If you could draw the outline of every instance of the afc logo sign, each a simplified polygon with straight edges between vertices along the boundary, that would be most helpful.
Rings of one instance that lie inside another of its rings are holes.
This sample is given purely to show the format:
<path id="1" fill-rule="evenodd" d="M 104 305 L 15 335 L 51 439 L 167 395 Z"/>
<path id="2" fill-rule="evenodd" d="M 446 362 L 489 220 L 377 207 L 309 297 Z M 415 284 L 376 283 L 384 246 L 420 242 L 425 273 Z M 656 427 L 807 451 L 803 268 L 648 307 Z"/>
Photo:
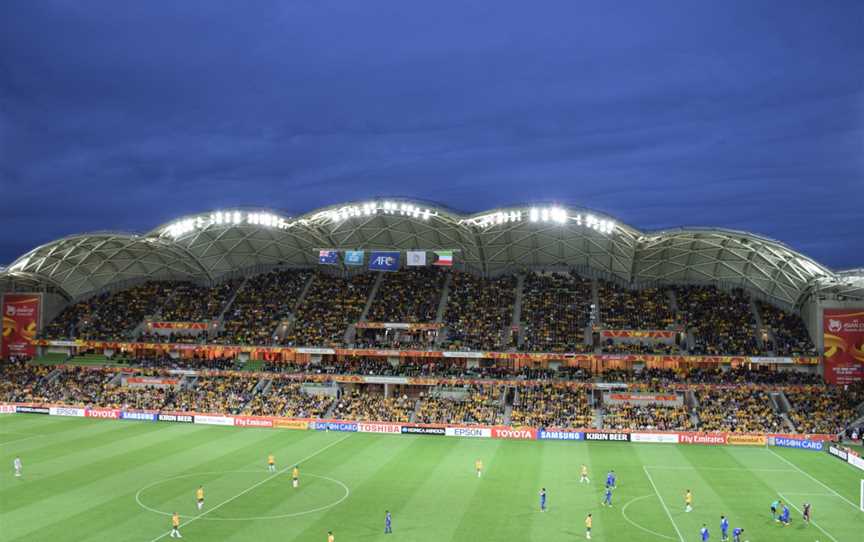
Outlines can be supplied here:
<path id="1" fill-rule="evenodd" d="M 838 332 L 842 330 L 842 325 L 840 321 L 841 320 L 833 319 L 829 319 L 828 329 L 832 332 Z"/>
<path id="2" fill-rule="evenodd" d="M 390 256 L 378 256 L 373 260 L 373 264 L 378 267 L 391 267 L 395 265 L 395 258 Z"/>

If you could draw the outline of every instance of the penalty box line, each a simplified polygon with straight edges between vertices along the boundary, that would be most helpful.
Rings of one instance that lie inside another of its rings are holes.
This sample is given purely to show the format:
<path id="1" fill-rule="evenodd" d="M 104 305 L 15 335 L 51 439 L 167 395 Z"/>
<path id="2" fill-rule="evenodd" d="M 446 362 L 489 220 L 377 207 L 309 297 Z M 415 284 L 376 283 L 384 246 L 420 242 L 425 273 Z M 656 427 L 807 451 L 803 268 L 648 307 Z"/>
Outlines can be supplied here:
<path id="1" fill-rule="evenodd" d="M 767 451 L 792 467 L 797 471 L 818 484 L 823 488 L 830 492 L 834 496 L 839 498 L 857 510 L 860 508 L 851 501 L 841 495 L 833 489 L 808 473 L 781 455 L 766 447 Z"/>
<path id="2" fill-rule="evenodd" d="M 298 461 L 288 463 L 289 466 L 279 470 L 273 474 L 254 484 L 248 488 L 194 517 L 185 522 L 180 524 L 180 529 L 200 519 L 210 513 L 233 501 L 287 471 L 294 465 L 300 464 L 320 454 L 350 437 L 351 433 L 344 437 L 327 445 L 306 457 Z M 156 542 L 171 534 L 171 530 L 169 530 L 149 542 Z"/>
<path id="3" fill-rule="evenodd" d="M 820 526 L 813 520 L 809 522 L 834 542 L 838 542 L 838 540 L 828 532 Z M 800 514 L 804 513 L 796 506 L 786 497 L 782 493 L 778 493 L 779 496 L 784 499 L 784 502 L 788 504 L 795 510 Z M 831 494 L 827 496 L 832 496 Z"/>
<path id="4" fill-rule="evenodd" d="M 646 466 L 643 466 L 643 470 L 660 502 L 675 530 L 678 535 L 680 542 L 686 542 L 681 532 L 673 518 L 671 513 L 664 500 L 660 494 L 655 483 L 654 482 Z"/>

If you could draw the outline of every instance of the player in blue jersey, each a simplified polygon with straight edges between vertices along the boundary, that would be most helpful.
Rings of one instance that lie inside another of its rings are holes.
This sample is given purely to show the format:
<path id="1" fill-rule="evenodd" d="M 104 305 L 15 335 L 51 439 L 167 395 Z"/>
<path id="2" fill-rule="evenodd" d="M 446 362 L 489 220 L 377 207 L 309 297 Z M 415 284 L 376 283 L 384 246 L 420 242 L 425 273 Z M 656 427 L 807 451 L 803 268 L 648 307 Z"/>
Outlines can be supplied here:
<path id="1" fill-rule="evenodd" d="M 605 490 L 604 499 L 602 503 L 601 504 L 605 506 L 605 505 L 612 506 L 612 488 L 607 486 Z"/>
<path id="2" fill-rule="evenodd" d="M 790 515 L 789 508 L 784 504 L 780 518 L 780 522 L 785 526 L 788 526 L 790 522 Z"/>
<path id="3" fill-rule="evenodd" d="M 703 524 L 703 526 L 700 530 L 701 539 L 703 542 L 707 542 L 708 541 L 710 536 L 709 531 L 707 527 L 707 525 Z"/>
<path id="4" fill-rule="evenodd" d="M 607 474 L 606 483 L 606 487 L 614 489 L 616 486 L 616 478 L 614 470 L 610 470 Z"/>
<path id="5" fill-rule="evenodd" d="M 385 526 L 384 533 L 387 534 L 392 534 L 392 517 L 390 512 L 389 511 L 385 511 Z"/>
<path id="6" fill-rule="evenodd" d="M 733 530 L 733 542 L 741 542 L 740 538 L 744 531 L 744 529 L 739 527 Z"/>
<path id="7" fill-rule="evenodd" d="M 728 536 L 729 522 L 725 516 L 721 515 L 720 523 L 721 535 L 721 540 L 724 542 L 728 541 Z"/>
<path id="8" fill-rule="evenodd" d="M 546 511 L 546 505 L 547 495 L 546 490 L 545 488 L 541 488 L 541 490 L 539 494 L 540 500 L 540 509 L 541 513 Z"/>

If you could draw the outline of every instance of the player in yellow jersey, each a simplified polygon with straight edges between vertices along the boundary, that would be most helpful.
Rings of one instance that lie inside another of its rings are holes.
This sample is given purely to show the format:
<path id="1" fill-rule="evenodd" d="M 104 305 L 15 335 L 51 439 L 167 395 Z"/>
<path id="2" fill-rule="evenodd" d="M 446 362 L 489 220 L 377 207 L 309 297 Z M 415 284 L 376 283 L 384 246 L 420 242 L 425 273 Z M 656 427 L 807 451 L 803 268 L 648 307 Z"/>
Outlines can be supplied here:
<path id="1" fill-rule="evenodd" d="M 300 473 L 299 468 L 300 467 L 296 466 L 292 469 L 292 484 L 294 488 L 300 487 L 299 486 L 299 479 Z"/>
<path id="2" fill-rule="evenodd" d="M 482 475 L 483 468 L 483 464 L 482 460 L 478 459 L 475 462 L 475 469 L 477 473 L 477 477 L 480 478 Z"/>
<path id="3" fill-rule="evenodd" d="M 335 537 L 332 533 L 332 531 L 328 531 L 327 542 L 335 542 Z"/>
<path id="4" fill-rule="evenodd" d="M 591 516 L 590 512 L 585 519 L 586 537 L 586 539 L 590 540 L 591 538 L 591 532 L 593 524 L 592 514 Z"/>
<path id="5" fill-rule="evenodd" d="M 174 512 L 172 516 L 172 529 L 170 535 L 171 538 L 183 538 L 179 531 L 180 523 L 180 517 L 177 512 Z"/>
<path id="6" fill-rule="evenodd" d="M 688 489 L 685 494 L 685 512 L 691 512 L 692 510 L 692 503 L 693 499 L 691 491 Z"/>
<path id="7" fill-rule="evenodd" d="M 269 454 L 267 459 L 268 465 L 268 471 L 270 472 L 274 472 L 276 471 L 275 462 L 275 458 L 273 454 L 271 454 L 273 453 Z"/>
<path id="8" fill-rule="evenodd" d="M 580 483 L 590 483 L 590 481 L 588 473 L 588 467 L 584 464 L 582 464 L 581 469 L 580 479 Z"/>
<path id="9" fill-rule="evenodd" d="M 199 487 L 196 491 L 196 497 L 198 511 L 203 509 L 204 501 L 204 493 L 203 486 L 199 486 Z"/>

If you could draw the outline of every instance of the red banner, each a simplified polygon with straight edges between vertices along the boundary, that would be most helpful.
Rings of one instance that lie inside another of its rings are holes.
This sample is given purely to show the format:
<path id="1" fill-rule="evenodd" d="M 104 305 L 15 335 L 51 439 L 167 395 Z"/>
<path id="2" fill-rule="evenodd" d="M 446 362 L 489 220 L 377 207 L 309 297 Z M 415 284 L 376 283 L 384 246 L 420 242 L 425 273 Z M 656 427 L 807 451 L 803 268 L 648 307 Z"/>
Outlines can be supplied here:
<path id="1" fill-rule="evenodd" d="M 189 330 L 206 330 L 208 327 L 208 323 L 204 322 L 172 322 L 158 321 L 156 322 L 151 322 L 147 325 L 155 329 L 166 329 Z"/>
<path id="2" fill-rule="evenodd" d="M 235 416 L 233 419 L 235 426 L 244 427 L 249 427 L 270 428 L 274 427 L 273 418 L 240 416 Z"/>
<path id="3" fill-rule="evenodd" d="M 600 333 L 603 338 L 626 338 L 649 339 L 673 339 L 676 333 L 675 331 L 667 330 L 601 330 Z"/>
<path id="4" fill-rule="evenodd" d="M 500 427 L 494 427 L 492 430 L 492 437 L 498 439 L 536 440 L 537 436 L 537 432 L 535 428 L 522 428 Z"/>
<path id="5" fill-rule="evenodd" d="M 35 355 L 35 348 L 31 341 L 35 338 L 38 329 L 40 313 L 41 296 L 34 294 L 4 294 L 3 299 L 3 306 L 2 311 L 3 315 L 2 336 L 0 351 L 0 358 L 7 359 L 11 356 L 27 356 L 31 357 Z"/>
<path id="6" fill-rule="evenodd" d="M 120 419 L 120 410 L 108 409 L 87 409 L 85 413 L 85 417 L 101 418 L 116 419 Z"/>
<path id="7" fill-rule="evenodd" d="M 864 381 L 864 308 L 860 309 L 825 309 L 823 320 L 824 346 L 824 378 L 827 382 L 835 384 L 847 384 Z"/>
<path id="8" fill-rule="evenodd" d="M 727 444 L 727 433 L 705 433 L 687 432 L 687 433 L 678 433 L 678 442 L 682 444 L 716 445 L 723 445 Z"/>

